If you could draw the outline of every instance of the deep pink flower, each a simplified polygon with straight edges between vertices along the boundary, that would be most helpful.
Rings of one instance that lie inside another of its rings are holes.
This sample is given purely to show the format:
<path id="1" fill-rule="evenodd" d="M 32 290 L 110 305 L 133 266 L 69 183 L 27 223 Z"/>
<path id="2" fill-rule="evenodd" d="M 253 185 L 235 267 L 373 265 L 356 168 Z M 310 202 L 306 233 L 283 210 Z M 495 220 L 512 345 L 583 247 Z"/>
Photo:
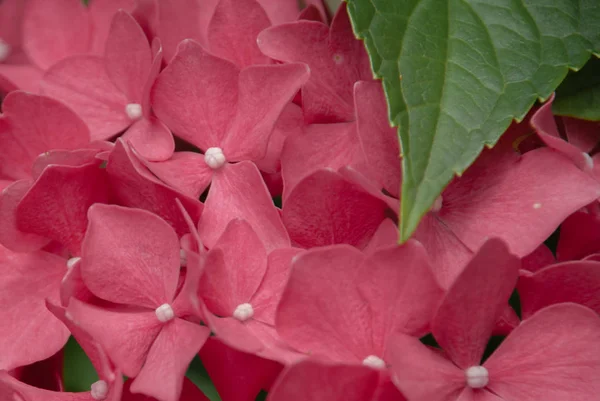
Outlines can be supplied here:
<path id="1" fill-rule="evenodd" d="M 178 401 L 210 401 L 204 394 L 192 381 L 187 378 L 184 378 L 180 398 L 179 396 Z M 131 379 L 125 383 L 122 396 L 121 401 L 157 401 L 157 399 L 152 397 L 147 396 L 139 393 L 132 393 L 130 389 L 132 384 Z"/>
<path id="2" fill-rule="evenodd" d="M 556 253 L 558 261 L 578 260 L 592 254 L 600 252 L 600 215 L 588 210 L 581 210 L 574 213 L 566 219 L 561 226 L 560 236 L 557 246 Z"/>
<path id="3" fill-rule="evenodd" d="M 515 285 L 520 264 L 519 259 L 509 254 L 507 246 L 501 240 L 493 239 L 485 243 L 449 289 L 433 320 L 431 331 L 445 353 L 428 348 L 416 338 L 398 334 L 391 338 L 386 356 L 393 372 L 393 379 L 400 390 L 410 399 L 429 401 L 509 400 L 530 401 L 545 399 L 587 399 L 595 397 L 600 388 L 596 373 L 600 367 L 600 353 L 594 345 L 600 340 L 600 318 L 592 311 L 576 304 L 560 304 L 543 309 L 521 323 L 483 364 L 481 358 L 497 318 L 505 306 Z"/>
<path id="4" fill-rule="evenodd" d="M 82 278 L 90 291 L 100 298 L 121 305 L 110 309 L 88 305 L 72 297 L 67 311 L 74 322 L 88 332 L 105 350 L 115 364 L 125 375 L 136 378 L 132 385 L 132 390 L 167 401 L 177 401 L 181 392 L 183 377 L 189 363 L 210 334 L 208 329 L 183 318 L 194 315 L 194 303 L 200 266 L 187 264 L 185 283 L 177 293 L 178 282 L 180 278 L 181 250 L 176 233 L 166 222 L 155 215 L 140 209 L 129 209 L 118 206 L 95 205 L 90 208 L 89 215 L 90 222 L 83 247 L 81 263 Z"/>

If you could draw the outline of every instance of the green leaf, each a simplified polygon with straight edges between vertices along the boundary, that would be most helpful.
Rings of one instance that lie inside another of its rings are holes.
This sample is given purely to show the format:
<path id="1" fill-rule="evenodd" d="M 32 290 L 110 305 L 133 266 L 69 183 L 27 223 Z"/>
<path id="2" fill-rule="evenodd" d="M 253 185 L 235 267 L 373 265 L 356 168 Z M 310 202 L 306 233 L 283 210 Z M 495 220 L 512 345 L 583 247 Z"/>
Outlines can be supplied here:
<path id="1" fill-rule="evenodd" d="M 537 98 L 546 100 L 565 77 L 569 68 L 582 68 L 592 52 L 600 52 L 600 1 L 594 0 L 347 0 L 354 31 L 365 42 L 375 76 L 382 78 L 389 107 L 389 117 L 392 124 L 398 126 L 403 158 L 402 162 L 403 174 L 400 226 L 402 240 L 406 240 L 416 228 L 420 220 L 455 174 L 460 174 L 474 161 L 485 145 L 492 147 L 514 119 L 521 120 Z"/>
<path id="2" fill-rule="evenodd" d="M 89 391 L 91 385 L 99 379 L 95 369 L 85 352 L 76 341 L 73 337 L 70 337 L 64 348 L 63 381 L 65 391 L 74 392 L 80 392 Z"/>
<path id="3" fill-rule="evenodd" d="M 553 111 L 555 114 L 595 121 L 600 121 L 600 59 L 596 58 L 592 58 L 580 71 L 570 73 L 556 91 L 556 98 L 553 104 Z"/>

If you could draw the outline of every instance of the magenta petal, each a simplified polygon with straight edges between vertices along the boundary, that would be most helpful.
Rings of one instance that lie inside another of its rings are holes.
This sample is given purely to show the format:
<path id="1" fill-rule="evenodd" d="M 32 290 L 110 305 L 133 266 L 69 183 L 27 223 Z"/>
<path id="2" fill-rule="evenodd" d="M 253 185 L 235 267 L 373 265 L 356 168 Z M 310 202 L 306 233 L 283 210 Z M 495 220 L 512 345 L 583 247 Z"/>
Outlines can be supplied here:
<path id="1" fill-rule="evenodd" d="M 509 253 L 505 243 L 497 239 L 491 239 L 486 242 L 473 257 L 449 289 L 432 322 L 432 332 L 438 343 L 448 354 L 454 363 L 461 368 L 466 369 L 474 365 L 479 365 L 480 361 L 497 319 L 505 308 L 516 283 L 521 260 Z"/>
<path id="2" fill-rule="evenodd" d="M 262 54 L 257 45 L 256 38 L 260 32 L 271 25 L 270 21 L 265 11 L 256 0 L 220 0 L 208 27 L 208 48 L 215 55 L 228 60 L 243 68 L 255 64 L 268 64 L 272 61 L 266 56 Z"/>
<path id="3" fill-rule="evenodd" d="M 381 248 L 385 248 L 393 246 L 399 243 L 399 233 L 398 228 L 396 224 L 393 220 L 389 219 L 385 219 L 379 226 L 371 239 L 368 244 L 363 250 L 367 254 L 371 254 Z"/>
<path id="4" fill-rule="evenodd" d="M 540 244 L 533 252 L 526 256 L 522 258 L 522 269 L 527 270 L 533 272 L 537 271 L 556 262 L 554 255 L 550 249 L 544 244 Z"/>
<path id="5" fill-rule="evenodd" d="M 144 366 L 131 385 L 131 392 L 140 393 L 165 401 L 179 401 L 185 374 L 189 364 L 210 335 L 210 331 L 205 327 L 177 318 L 165 325 L 152 345 L 145 362 Z"/>
<path id="6" fill-rule="evenodd" d="M 488 388 L 503 399 L 508 401 L 531 400 L 579 400 L 594 399 L 600 392 L 600 384 L 597 373 L 600 369 L 600 350 L 597 346 L 600 340 L 600 319 L 596 313 L 585 307 L 573 304 L 558 304 L 541 310 L 526 320 L 514 330 L 483 365 L 488 369 L 490 377 Z"/>
<path id="7" fill-rule="evenodd" d="M 90 139 L 88 130 L 83 121 L 68 108 L 59 102 L 48 97 L 35 95 L 20 91 L 16 91 L 7 95 L 2 104 L 2 115 L 0 115 L 0 167 L 0 176 L 15 179 L 28 178 L 31 174 L 31 165 L 39 154 L 54 149 L 75 149 L 87 145 Z"/>
<path id="8" fill-rule="evenodd" d="M 125 95 L 113 84 L 106 72 L 103 60 L 95 56 L 75 56 L 64 60 L 54 65 L 46 72 L 42 81 L 41 90 L 69 106 L 83 119 L 90 129 L 92 140 L 102 140 L 107 139 L 125 129 L 132 123 L 126 112 L 126 106 L 129 102 Z"/>
<path id="9" fill-rule="evenodd" d="M 238 219 L 234 219 L 228 224 L 220 238 L 208 253 L 206 267 L 199 286 L 200 293 L 208 308 L 214 313 L 221 316 L 232 316 L 237 306 L 241 304 L 248 303 L 263 280 L 267 267 L 267 254 L 262 241 L 246 221 Z"/>
<path id="10" fill-rule="evenodd" d="M 372 315 L 356 287 L 360 267 L 365 257 L 360 251 L 347 245 L 336 245 L 318 249 L 310 250 L 300 255 L 293 264 L 288 284 L 282 296 L 276 315 L 276 323 L 277 331 L 285 341 L 298 350 L 338 362 L 351 363 L 361 363 L 364 358 L 374 353 L 373 347 L 378 348 L 382 344 L 373 344 Z M 381 347 L 378 351 L 384 352 Z"/>
<path id="11" fill-rule="evenodd" d="M 175 152 L 170 159 L 159 162 L 146 162 L 144 163 L 152 173 L 156 175 L 163 182 L 192 198 L 199 198 L 210 183 L 213 175 L 213 170 L 206 164 L 204 155 L 192 152 Z"/>
<path id="12" fill-rule="evenodd" d="M 379 375 L 375 370 L 361 366 L 335 365 L 326 365 L 321 362 L 312 360 L 305 360 L 288 368 L 278 379 L 269 393 L 269 400 L 274 401 L 362 401 L 371 400 L 378 383 Z"/>
<path id="13" fill-rule="evenodd" d="M 289 246 L 289 238 L 277 209 L 273 203 L 258 170 L 254 164 L 246 161 L 235 164 L 227 164 L 215 172 L 210 190 L 205 203 L 205 209 L 200 219 L 198 230 L 207 247 L 211 248 L 216 242 L 232 219 L 238 218 L 246 220 L 262 241 L 268 253 L 274 249 Z"/>
<path id="14" fill-rule="evenodd" d="M 540 309 L 553 304 L 567 302 L 572 302 L 586 306 L 600 314 L 600 262 L 592 261 L 575 261 L 556 264 L 538 271 L 534 274 L 520 277 L 517 287 L 521 301 L 523 318 L 527 318 Z"/>
<path id="15" fill-rule="evenodd" d="M 577 260 L 600 251 L 600 216 L 582 211 L 578 211 L 566 218 L 561 227 L 559 241 L 557 245 L 556 256 L 559 261 Z"/>
<path id="16" fill-rule="evenodd" d="M 309 76 L 309 71 L 306 65 L 298 63 L 293 64 L 261 66 L 251 66 L 242 70 L 239 75 L 239 90 L 237 112 L 236 117 L 223 140 L 222 146 L 228 161 L 259 160 L 265 156 L 269 138 L 278 119 L 284 108 L 293 98 L 300 88 L 307 80 Z"/>
<path id="17" fill-rule="evenodd" d="M 164 325 L 157 318 L 154 310 L 132 311 L 120 311 L 103 309 L 83 303 L 76 299 L 72 299 L 66 311 L 73 322 L 91 335 L 105 350 L 116 366 L 122 370 L 125 375 L 132 377 L 137 375 L 145 361 L 149 350 Z"/>
<path id="18" fill-rule="evenodd" d="M 107 178 L 105 170 L 100 168 L 97 162 L 75 167 L 70 166 L 52 165 L 47 167 L 19 203 L 16 212 L 17 224 L 20 230 L 32 233 L 55 240 L 66 247 L 75 255 L 79 255 L 81 244 L 87 225 L 87 210 L 93 203 L 107 203 L 109 198 Z"/>
<path id="19" fill-rule="evenodd" d="M 389 341 L 385 357 L 390 367 L 392 379 L 401 392 L 410 400 L 437 401 L 455 401 L 465 386 L 465 379 L 464 372 L 439 352 L 424 345 L 416 338 L 398 332 Z"/>
<path id="20" fill-rule="evenodd" d="M 28 0 L 26 7 L 23 25 L 23 45 L 29 57 L 42 69 L 46 69 L 58 61 L 71 55 L 87 53 L 89 47 L 91 32 L 91 23 L 85 6 L 81 3 L 68 0 Z"/>
<path id="21" fill-rule="evenodd" d="M 106 43 L 106 49 L 104 55 L 107 73 L 113 83 L 120 91 L 124 93 L 130 103 L 142 104 L 143 91 L 151 69 L 153 58 L 149 44 L 143 30 L 131 15 L 121 9 L 114 16 Z"/>
<path id="22" fill-rule="evenodd" d="M 230 62 L 211 55 L 196 43 L 190 40 L 185 40 L 178 48 L 177 55 L 171 62 L 160 74 L 156 81 L 151 95 L 153 108 L 158 118 L 180 137 L 204 150 L 220 145 L 236 112 L 238 95 L 238 68 Z"/>
<path id="23" fill-rule="evenodd" d="M 66 270 L 66 261 L 58 256 L 44 252 L 14 253 L 0 245 L 0 303 L 3 307 L 0 316 L 0 369 L 8 370 L 42 360 L 51 356 L 63 347 L 69 335 L 68 329 L 47 310 L 44 302 L 47 298 L 58 303 L 60 281 Z"/>
<path id="24" fill-rule="evenodd" d="M 562 121 L 565 129 L 568 141 L 582 151 L 587 153 L 592 152 L 600 140 L 598 133 L 600 128 L 600 124 L 596 121 L 590 121 L 574 118 L 566 117 L 562 117 Z"/>
<path id="25" fill-rule="evenodd" d="M 256 398 L 261 389 L 267 389 L 281 371 L 281 364 L 233 349 L 214 337 L 210 337 L 200 351 L 201 360 L 222 399 L 233 401 L 244 401 Z M 232 382 L 237 384 L 232 386 Z"/>
<path id="26" fill-rule="evenodd" d="M 173 301 L 179 277 L 180 258 L 178 237 L 173 229 L 164 220 L 146 210 L 125 208 L 121 206 L 96 204 L 89 209 L 89 224 L 82 250 L 82 275 L 86 284 L 94 294 L 104 299 L 117 303 L 138 305 L 154 309 L 159 306 Z"/>
<path id="27" fill-rule="evenodd" d="M 387 204 L 382 200 L 372 195 L 357 185 L 343 178 L 341 174 L 331 170 L 319 170 L 299 182 L 287 199 L 283 208 L 283 219 L 292 240 L 297 244 L 305 248 L 341 243 L 346 243 L 361 248 L 365 247 L 381 222 L 386 218 Z"/>
<path id="28" fill-rule="evenodd" d="M 175 148 L 174 138 L 169 129 L 160 121 L 154 117 L 147 118 L 142 118 L 132 124 L 126 132 L 122 135 L 123 140 L 128 142 L 142 157 L 152 161 L 159 161 L 166 160 L 172 156 Z"/>

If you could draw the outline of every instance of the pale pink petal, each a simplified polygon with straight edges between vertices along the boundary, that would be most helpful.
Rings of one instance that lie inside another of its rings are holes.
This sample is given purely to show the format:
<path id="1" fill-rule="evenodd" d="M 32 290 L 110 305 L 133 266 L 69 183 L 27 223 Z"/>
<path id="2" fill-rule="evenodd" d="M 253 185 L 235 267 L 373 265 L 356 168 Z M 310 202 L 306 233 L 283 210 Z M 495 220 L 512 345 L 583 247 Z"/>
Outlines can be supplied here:
<path id="1" fill-rule="evenodd" d="M 153 108 L 158 118 L 162 121 L 178 136 L 203 150 L 220 145 L 236 112 L 238 95 L 238 68 L 230 62 L 211 55 L 195 42 L 186 39 L 178 48 L 177 55 L 171 62 L 160 74 L 156 81 L 151 95 Z"/>
<path id="2" fill-rule="evenodd" d="M 210 183 L 213 175 L 213 170 L 206 164 L 204 155 L 198 153 L 188 152 L 175 152 L 170 159 L 160 162 L 146 162 L 142 160 L 148 169 L 162 181 L 172 187 L 193 198 L 199 198 Z"/>
<path id="3" fill-rule="evenodd" d="M 175 147 L 174 138 L 167 126 L 155 117 L 142 118 L 132 124 L 122 136 L 123 140 L 128 142 L 142 157 L 152 161 L 161 161 L 166 160 L 173 155 Z"/>
<path id="4" fill-rule="evenodd" d="M 41 153 L 54 149 L 76 149 L 85 146 L 90 141 L 89 132 L 84 122 L 68 108 L 54 99 L 44 96 L 33 95 L 25 92 L 17 91 L 9 93 L 2 103 L 2 113 L 0 117 L 0 170 L 0 175 L 15 180 L 31 177 L 31 166 L 35 160 Z"/>
<path id="5" fill-rule="evenodd" d="M 73 322 L 87 332 L 101 345 L 118 368 L 126 375 L 131 377 L 137 375 L 145 361 L 149 350 L 162 328 L 164 324 L 158 320 L 154 310 L 130 311 L 107 310 L 83 303 L 76 299 L 72 299 L 66 311 Z"/>
<path id="6" fill-rule="evenodd" d="M 89 13 L 91 20 L 93 31 L 90 50 L 93 54 L 100 55 L 104 54 L 106 48 L 107 40 L 111 27 L 111 22 L 114 16 L 119 10 L 123 10 L 129 13 L 133 12 L 136 7 L 137 0 L 91 0 L 88 6 Z"/>
<path id="7" fill-rule="evenodd" d="M 533 272 L 537 271 L 556 262 L 554 255 L 550 249 L 544 244 L 541 244 L 532 252 L 528 255 L 522 258 L 522 269 L 527 270 Z"/>
<path id="8" fill-rule="evenodd" d="M 127 98 L 112 82 L 106 72 L 103 60 L 95 56 L 76 56 L 65 59 L 54 65 L 46 72 L 41 84 L 42 93 L 49 95 L 64 103 L 76 112 L 89 127 L 92 140 L 102 140 L 107 139 L 125 129 L 132 123 L 126 112 L 126 106 L 129 102 Z"/>
<path id="9" fill-rule="evenodd" d="M 283 207 L 283 220 L 293 242 L 302 247 L 308 248 L 339 243 L 346 243 L 361 248 L 365 247 L 377 229 L 379 225 L 386 217 L 388 206 L 384 201 L 368 193 L 359 186 L 345 179 L 337 172 L 330 170 L 319 170 L 301 181 L 290 194 Z"/>
<path id="10" fill-rule="evenodd" d="M 336 245 L 318 249 L 310 250 L 300 255 L 294 262 L 288 284 L 281 298 L 276 317 L 276 329 L 283 339 L 293 347 L 305 353 L 338 362 L 351 363 L 361 363 L 364 358 L 377 352 L 381 359 L 383 350 L 380 344 L 373 344 L 372 316 L 367 304 L 358 291 L 356 285 L 360 267 L 365 257 L 360 251 L 347 245 Z"/>
<path id="11" fill-rule="evenodd" d="M 175 232 L 164 220 L 146 210 L 126 208 L 114 205 L 104 205 L 96 204 L 89 209 L 89 224 L 82 250 L 82 274 L 84 281 L 93 293 L 101 298 L 117 303 L 138 305 L 154 309 L 165 303 L 172 303 L 179 278 L 180 257 L 179 252 L 179 242 Z"/>
<path id="12" fill-rule="evenodd" d="M 557 245 L 556 254 L 558 261 L 577 260 L 600 251 L 600 216 L 582 211 L 577 211 L 566 219 L 561 226 L 560 237 Z"/>
<path id="13" fill-rule="evenodd" d="M 177 318 L 164 325 L 158 336 L 152 345 L 142 369 L 131 385 L 131 393 L 141 393 L 165 401 L 180 401 L 184 377 L 189 364 L 200 349 L 210 334 L 208 328 Z"/>
<path id="14" fill-rule="evenodd" d="M 289 238 L 277 209 L 273 203 L 258 170 L 252 162 L 242 162 L 235 164 L 227 164 L 215 172 L 210 190 L 205 203 L 205 209 L 200 219 L 198 230 L 206 246 L 212 248 L 230 221 L 235 218 L 245 219 L 260 238 L 268 252 L 275 249 L 290 246 Z"/>
<path id="15" fill-rule="evenodd" d="M 9 370 L 48 358 L 61 349 L 68 339 L 69 333 L 68 329 L 46 309 L 45 298 L 57 303 L 59 299 L 59 287 L 62 276 L 66 273 L 66 260 L 55 255 L 40 251 L 27 253 L 15 253 L 1 246 L 0 247 L 0 304 L 2 308 L 0 316 L 0 369 Z"/>
<path id="16" fill-rule="evenodd" d="M 518 271 L 520 267 L 520 259 L 509 253 L 505 243 L 497 239 L 491 239 L 486 242 L 473 257 L 449 289 L 432 322 L 432 332 L 439 345 L 445 350 L 456 365 L 464 369 L 480 364 L 480 361 L 497 319 L 505 308 L 517 281 Z"/>
<path id="17" fill-rule="evenodd" d="M 261 31 L 272 25 L 265 11 L 256 0 L 220 0 L 218 3 L 208 27 L 208 49 L 216 56 L 229 60 L 241 68 L 256 64 L 268 64 L 272 61 L 260 51 L 256 42 L 256 38 Z M 293 1 L 286 0 L 289 4 Z"/>
<path id="18" fill-rule="evenodd" d="M 278 379 L 269 394 L 269 399 L 273 401 L 319 401 L 323 400 L 334 401 L 370 401 L 378 384 L 378 374 L 375 370 L 361 366 L 335 365 L 327 365 L 315 360 L 306 360 L 288 368 Z"/>
<path id="19" fill-rule="evenodd" d="M 242 70 L 239 75 L 239 92 L 236 118 L 223 139 L 222 147 L 228 161 L 259 160 L 265 157 L 269 138 L 278 119 L 284 108 L 293 98 L 300 88 L 307 80 L 309 76 L 309 71 L 306 65 L 298 63 L 293 64 L 262 66 L 251 66 Z"/>
<path id="20" fill-rule="evenodd" d="M 126 97 L 129 103 L 141 104 L 143 91 L 151 69 L 153 57 L 148 41 L 142 29 L 132 16 L 121 9 L 113 17 L 110 30 L 106 42 L 106 48 L 104 55 L 107 74 L 113 83 Z"/>
<path id="21" fill-rule="evenodd" d="M 600 351 L 597 346 L 600 339 L 600 319 L 596 313 L 585 307 L 573 304 L 558 304 L 541 310 L 526 320 L 513 331 L 485 363 L 490 375 L 489 389 L 506 401 L 537 400 L 551 399 L 558 400 L 581 400 L 592 399 L 600 393 L 600 384 L 597 373 L 600 369 Z"/>
<path id="22" fill-rule="evenodd" d="M 85 6 L 81 3 L 68 0 L 27 0 L 23 25 L 23 45 L 29 57 L 42 69 L 46 69 L 55 63 L 69 56 L 88 52 L 91 40 L 91 22 Z"/>

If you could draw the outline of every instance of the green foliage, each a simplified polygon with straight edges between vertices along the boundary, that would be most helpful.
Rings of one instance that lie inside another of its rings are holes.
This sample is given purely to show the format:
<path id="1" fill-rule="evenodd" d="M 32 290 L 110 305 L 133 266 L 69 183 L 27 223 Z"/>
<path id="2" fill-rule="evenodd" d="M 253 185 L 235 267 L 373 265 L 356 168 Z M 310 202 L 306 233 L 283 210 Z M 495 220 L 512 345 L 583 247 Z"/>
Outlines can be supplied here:
<path id="1" fill-rule="evenodd" d="M 592 52 L 600 52 L 600 2 L 595 0 L 347 0 L 354 31 L 365 42 L 375 76 L 382 79 L 388 103 L 390 121 L 398 128 L 403 157 L 402 204 L 400 214 L 401 239 L 406 240 L 416 228 L 420 220 L 455 174 L 460 174 L 474 161 L 485 145 L 492 147 L 514 119 L 522 119 L 535 101 L 549 97 L 566 75 L 569 68 L 582 68 Z"/>
<path id="2" fill-rule="evenodd" d="M 82 392 L 89 391 L 91 385 L 99 379 L 94 367 L 84 351 L 72 336 L 70 337 L 64 349 L 63 382 L 66 391 L 73 392 Z"/>
<path id="3" fill-rule="evenodd" d="M 592 58 L 580 71 L 570 73 L 556 91 L 557 96 L 553 104 L 553 112 L 560 115 L 595 121 L 600 121 L 600 59 L 596 58 Z"/>

